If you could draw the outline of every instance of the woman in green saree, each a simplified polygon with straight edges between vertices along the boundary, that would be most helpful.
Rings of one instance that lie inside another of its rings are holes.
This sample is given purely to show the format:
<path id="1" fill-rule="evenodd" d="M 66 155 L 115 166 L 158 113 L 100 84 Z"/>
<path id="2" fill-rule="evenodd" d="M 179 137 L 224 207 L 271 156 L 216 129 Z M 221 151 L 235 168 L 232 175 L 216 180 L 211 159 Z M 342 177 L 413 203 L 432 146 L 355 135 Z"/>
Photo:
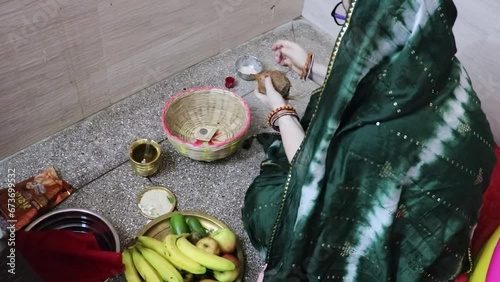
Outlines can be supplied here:
<path id="1" fill-rule="evenodd" d="M 258 136 L 266 152 L 261 171 L 247 191 L 242 212 L 244 227 L 251 241 L 264 259 L 262 281 L 449 281 L 472 266 L 468 248 L 481 204 L 481 196 L 488 183 L 495 160 L 493 149 L 494 142 L 489 125 L 466 72 L 457 59 L 452 27 L 456 17 L 456 10 L 451 0 L 352 0 L 347 11 L 347 18 L 335 44 L 329 65 L 324 67 L 316 63 L 312 65 L 312 79 L 325 78 L 321 87 L 313 92 L 306 112 L 300 123 L 290 114 L 274 120 L 282 135 L 262 134 Z M 273 46 L 279 62 L 300 71 L 307 55 L 297 44 L 280 40 Z M 273 88 L 271 81 L 266 78 L 266 95 L 256 93 L 272 110 L 286 103 Z"/>

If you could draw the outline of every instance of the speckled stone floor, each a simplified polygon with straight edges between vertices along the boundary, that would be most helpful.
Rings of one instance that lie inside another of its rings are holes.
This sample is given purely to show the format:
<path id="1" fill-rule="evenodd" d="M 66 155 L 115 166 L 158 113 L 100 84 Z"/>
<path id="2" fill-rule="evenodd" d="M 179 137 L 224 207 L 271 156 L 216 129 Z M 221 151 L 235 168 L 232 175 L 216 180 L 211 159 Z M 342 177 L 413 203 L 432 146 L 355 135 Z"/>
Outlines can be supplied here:
<path id="1" fill-rule="evenodd" d="M 261 262 L 243 230 L 240 212 L 247 187 L 258 173 L 263 154 L 260 145 L 255 140 L 249 150 L 241 149 L 226 159 L 211 163 L 198 162 L 182 156 L 170 145 L 162 128 L 160 116 L 164 104 L 170 97 L 186 88 L 205 86 L 224 87 L 224 77 L 236 76 L 234 63 L 238 57 L 247 54 L 258 56 L 267 69 L 288 70 L 275 63 L 271 46 L 278 38 L 295 41 L 314 53 L 317 61 L 327 63 L 334 40 L 304 19 L 297 19 L 253 39 L 239 46 L 204 61 L 139 92 L 84 120 L 7 158 L 0 161 L 0 179 L 5 180 L 8 169 L 16 169 L 16 181 L 21 181 L 49 167 L 54 167 L 60 176 L 76 188 L 76 192 L 56 208 L 84 208 L 99 213 L 110 221 L 118 232 L 122 248 L 129 246 L 137 233 L 149 220 L 140 215 L 137 206 L 137 196 L 145 188 L 155 185 L 166 186 L 174 192 L 178 201 L 178 210 L 190 210 L 203 212 L 222 220 L 236 232 L 242 243 L 246 259 L 245 281 L 255 281 Z M 130 168 L 127 154 L 128 146 L 135 139 L 148 137 L 159 142 L 164 155 L 159 172 L 154 176 L 146 178 L 135 175 Z M 257 100 L 253 93 L 255 82 L 248 82 L 237 78 L 237 85 L 233 90 L 247 101 L 251 109 L 252 119 L 249 135 L 270 130 L 266 124 L 267 108 Z M 308 94 L 319 85 L 310 81 L 302 82 L 294 73 L 288 73 L 292 84 L 291 94 L 296 99 L 290 102 L 302 113 L 308 100 Z M 120 274 L 111 281 L 126 281 Z"/>

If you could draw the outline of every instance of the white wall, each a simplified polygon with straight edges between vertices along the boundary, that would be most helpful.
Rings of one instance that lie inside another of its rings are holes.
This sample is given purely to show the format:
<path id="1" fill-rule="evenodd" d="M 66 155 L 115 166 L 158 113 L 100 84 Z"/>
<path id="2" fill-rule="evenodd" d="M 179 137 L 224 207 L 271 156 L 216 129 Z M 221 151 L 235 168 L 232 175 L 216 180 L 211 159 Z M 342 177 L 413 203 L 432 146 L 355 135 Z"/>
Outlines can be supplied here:
<path id="1" fill-rule="evenodd" d="M 467 0 L 454 0 L 458 10 L 458 18 L 454 28 L 458 51 L 457 56 L 465 66 L 472 80 L 475 89 L 481 99 L 483 108 L 489 119 L 497 144 L 500 144 L 500 25 L 498 21 L 500 17 L 500 1 L 494 0 L 471 1 Z M 338 1 L 312 0 L 305 0 L 302 16 L 335 38 L 340 30 L 329 14 Z"/>
<path id="2" fill-rule="evenodd" d="M 337 25 L 331 16 L 331 12 L 335 5 L 340 1 L 334 0 L 335 1 L 319 0 L 305 0 L 303 9 L 302 16 L 312 23 L 320 28 L 331 36 L 335 38 L 338 34 L 340 30 L 340 26 Z"/>
<path id="3" fill-rule="evenodd" d="M 500 145 L 500 26 L 498 22 L 500 15 L 500 1 L 496 0 L 468 1 L 470 0 L 458 0 L 454 2 L 457 7 L 459 15 L 454 28 L 458 51 L 457 55 L 466 68 L 471 78 L 474 87 L 482 102 L 482 106 L 488 117 L 495 137 L 496 143 Z"/>

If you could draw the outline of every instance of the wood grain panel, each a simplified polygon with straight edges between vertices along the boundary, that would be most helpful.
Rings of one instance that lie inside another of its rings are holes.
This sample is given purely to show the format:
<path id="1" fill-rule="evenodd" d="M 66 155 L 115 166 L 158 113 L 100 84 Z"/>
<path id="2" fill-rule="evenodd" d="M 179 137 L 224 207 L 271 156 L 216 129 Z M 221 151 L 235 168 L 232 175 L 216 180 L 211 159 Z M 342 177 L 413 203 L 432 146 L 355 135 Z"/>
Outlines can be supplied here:
<path id="1" fill-rule="evenodd" d="M 281 0 L 255 1 L 233 0 L 231 1 L 214 1 L 212 7 L 218 16 L 220 47 L 221 51 L 226 50 L 242 43 L 254 37 L 272 29 L 280 25 L 290 21 L 290 15 L 299 14 L 301 13 L 303 2 L 302 0 L 297 0 L 279 1 Z M 233 24 L 238 21 L 238 24 Z"/>
<path id="2" fill-rule="evenodd" d="M 74 121 L 83 118 L 83 114 L 79 105 L 79 101 L 76 89 L 73 84 L 67 83 L 56 89 L 54 89 L 47 93 L 40 95 L 40 89 L 35 85 L 23 90 L 23 94 L 7 97 L 3 95 L 0 99 L 0 105 L 9 105 L 0 113 L 2 132 L 0 139 L 0 150 L 2 154 L 6 155 L 9 151 L 25 147 L 46 137 L 54 133 L 54 130 L 59 130 L 71 125 Z M 25 97 L 38 97 L 26 102 Z"/>
<path id="3" fill-rule="evenodd" d="M 32 2 L 24 2 L 23 8 L 14 10 L 11 14 L 5 14 L 5 19 L 0 17 L 0 22 L 7 22 L 4 26 L 10 27 L 2 31 L 2 38 L 8 38 L 0 50 L 0 60 L 2 67 L 0 71 L 0 105 L 6 105 L 0 113 L 2 132 L 0 139 L 0 156 L 31 144 L 67 126 L 83 117 L 77 90 L 67 70 L 66 46 L 57 7 L 49 2 Z"/>
<path id="4" fill-rule="evenodd" d="M 190 30 L 207 25 L 215 21 L 216 17 L 214 14 L 205 12 L 211 5 L 210 1 L 187 1 L 175 0 L 171 1 L 155 0 L 136 1 L 134 0 L 123 0 L 107 6 L 106 1 L 100 3 L 99 11 L 102 22 L 102 34 L 106 60 L 108 66 L 112 65 L 122 60 L 159 45 L 184 34 Z"/>
<path id="5" fill-rule="evenodd" d="M 168 76 L 194 64 L 217 53 L 219 49 L 214 24 L 210 24 L 193 29 L 171 40 L 128 58 L 108 67 L 109 80 L 115 82 L 109 87 L 112 94 L 112 103 L 128 96 L 130 91 L 135 92 L 163 79 Z"/>
<path id="6" fill-rule="evenodd" d="M 146 0 L 142 1 L 128 0 L 0 0 L 0 98 L 0 104 L 5 107 L 0 113 L 0 158 L 3 158 L 100 110 L 111 104 L 190 66 L 299 16 L 303 0 L 280 1 L 274 0 L 243 1 L 239 0 Z"/>
<path id="7" fill-rule="evenodd" d="M 102 45 L 101 26 L 98 8 L 99 1 L 95 0 L 80 1 L 78 0 L 68 0 L 68 6 L 63 7 L 60 12 L 61 24 L 63 30 L 66 46 L 67 70 L 72 81 L 78 89 L 80 105 L 83 111 L 84 117 L 92 114 L 106 106 L 111 105 L 111 98 L 109 95 L 109 85 L 104 57 L 104 51 Z"/>

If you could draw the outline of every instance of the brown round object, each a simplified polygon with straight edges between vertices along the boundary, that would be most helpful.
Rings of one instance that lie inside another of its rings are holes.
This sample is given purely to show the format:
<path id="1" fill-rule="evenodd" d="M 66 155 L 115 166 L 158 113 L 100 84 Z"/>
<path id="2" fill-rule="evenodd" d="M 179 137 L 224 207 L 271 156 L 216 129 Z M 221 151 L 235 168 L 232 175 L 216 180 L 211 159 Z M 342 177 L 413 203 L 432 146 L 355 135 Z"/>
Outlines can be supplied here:
<path id="1" fill-rule="evenodd" d="M 264 94 L 266 93 L 265 80 L 264 80 L 266 75 L 270 76 L 272 80 L 274 88 L 285 98 L 289 97 L 289 93 L 291 85 L 290 81 L 284 73 L 280 71 L 274 70 L 272 71 L 265 71 L 259 74 L 254 75 L 258 84 L 258 91 Z"/>

